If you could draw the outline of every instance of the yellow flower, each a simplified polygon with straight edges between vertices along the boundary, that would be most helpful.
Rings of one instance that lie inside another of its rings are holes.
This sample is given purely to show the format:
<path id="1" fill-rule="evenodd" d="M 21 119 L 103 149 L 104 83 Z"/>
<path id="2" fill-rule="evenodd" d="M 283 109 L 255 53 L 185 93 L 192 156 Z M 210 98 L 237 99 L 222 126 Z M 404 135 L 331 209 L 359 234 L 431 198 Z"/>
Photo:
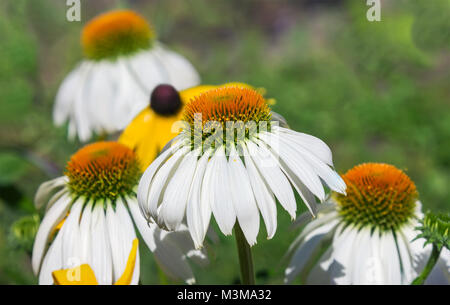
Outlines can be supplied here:
<path id="1" fill-rule="evenodd" d="M 168 142 L 178 134 L 182 127 L 180 122 L 183 117 L 183 113 L 182 108 L 195 97 L 207 91 L 221 87 L 231 87 L 254 88 L 246 83 L 232 82 L 221 85 L 202 85 L 183 90 L 177 93 L 173 87 L 166 85 L 161 85 L 155 88 L 151 96 L 150 106 L 141 111 L 126 128 L 118 139 L 119 142 L 135 150 L 139 159 L 142 170 L 145 170 Z M 262 88 L 257 91 L 265 91 Z"/>

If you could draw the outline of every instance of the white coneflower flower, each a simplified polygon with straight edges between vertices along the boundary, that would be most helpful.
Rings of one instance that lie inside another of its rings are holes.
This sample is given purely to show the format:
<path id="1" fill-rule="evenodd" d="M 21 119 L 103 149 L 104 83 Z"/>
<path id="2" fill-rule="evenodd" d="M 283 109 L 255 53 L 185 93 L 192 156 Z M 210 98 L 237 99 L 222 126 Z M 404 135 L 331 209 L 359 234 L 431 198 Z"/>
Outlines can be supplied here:
<path id="1" fill-rule="evenodd" d="M 139 15 L 131 11 L 113 11 L 101 15 L 89 22 L 84 28 L 81 40 L 86 59 L 73 71 L 66 77 L 57 93 L 53 115 L 55 123 L 60 125 L 69 120 L 69 137 L 78 136 L 81 141 L 88 141 L 93 134 L 109 134 L 121 130 L 143 109 L 148 105 L 150 94 L 154 87 L 161 83 L 171 84 L 179 90 L 194 86 L 199 83 L 199 76 L 191 64 L 183 57 L 173 52 L 168 50 L 155 40 L 155 35 L 149 24 Z"/>
<path id="2" fill-rule="evenodd" d="M 418 222 L 423 216 L 415 185 L 404 172 L 391 165 L 379 163 L 367 163 L 356 166 L 342 176 L 347 186 L 347 196 L 333 193 L 326 208 L 318 213 L 318 217 L 305 226 L 302 232 L 289 249 L 288 254 L 292 259 L 285 273 L 287 283 L 299 276 L 303 283 L 316 284 L 410 284 L 424 266 L 430 253 L 431 245 L 424 247 L 424 238 L 415 239 L 419 233 L 416 229 Z M 449 253 L 443 249 L 442 256 L 447 258 L 438 263 L 429 279 L 430 283 L 443 282 L 448 284 L 450 266 Z"/>
<path id="3" fill-rule="evenodd" d="M 67 165 L 65 175 L 42 184 L 38 189 L 35 200 L 38 208 L 46 204 L 46 212 L 35 239 L 32 256 L 32 266 L 35 273 L 39 275 L 39 284 L 53 284 L 52 273 L 59 270 L 86 265 L 91 267 L 99 284 L 111 284 L 117 282 L 125 272 L 128 259 L 133 249 L 133 241 L 137 238 L 133 222 L 140 232 L 147 245 L 154 254 L 157 261 L 168 274 L 182 279 L 189 283 L 194 281 L 192 271 L 186 260 L 187 256 L 200 263 L 206 263 L 207 259 L 203 252 L 196 250 L 186 228 L 180 227 L 180 232 L 165 232 L 153 224 L 148 225 L 139 209 L 135 192 L 141 173 L 135 153 L 125 145 L 114 142 L 99 142 L 85 146 L 73 155 Z M 139 279 L 139 254 L 137 251 L 133 271 L 129 279 L 131 284 L 137 284 Z"/>
<path id="4" fill-rule="evenodd" d="M 297 207 L 292 185 L 311 211 L 315 210 L 315 196 L 321 200 L 325 198 L 322 180 L 332 189 L 338 192 L 345 192 L 345 185 L 341 178 L 332 168 L 332 160 L 331 151 L 325 143 L 315 137 L 278 126 L 272 119 L 271 111 L 263 96 L 253 89 L 235 86 L 215 89 L 202 93 L 185 106 L 184 117 L 186 128 L 174 139 L 173 144 L 158 157 L 146 170 L 140 182 L 138 190 L 138 199 L 143 212 L 148 219 L 154 219 L 161 226 L 170 230 L 176 230 L 186 218 L 188 228 L 197 248 L 202 246 L 212 213 L 222 233 L 231 235 L 235 224 L 239 225 L 249 245 L 255 245 L 259 229 L 260 212 L 264 220 L 269 238 L 273 237 L 277 228 L 276 198 L 294 220 Z M 218 137 L 217 131 L 224 131 L 223 137 Z"/>

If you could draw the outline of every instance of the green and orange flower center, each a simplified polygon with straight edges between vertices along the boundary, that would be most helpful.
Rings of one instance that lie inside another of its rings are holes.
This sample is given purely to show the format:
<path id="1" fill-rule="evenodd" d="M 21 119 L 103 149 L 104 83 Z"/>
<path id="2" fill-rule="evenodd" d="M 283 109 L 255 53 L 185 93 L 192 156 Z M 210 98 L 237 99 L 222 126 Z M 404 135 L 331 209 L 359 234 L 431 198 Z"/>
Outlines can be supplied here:
<path id="1" fill-rule="evenodd" d="M 106 13 L 98 16 L 85 25 L 82 33 L 81 40 L 85 56 L 90 59 L 94 60 L 109 59 L 114 59 L 122 55 L 128 55 L 143 49 L 148 49 L 151 45 L 154 37 L 154 33 L 148 22 L 142 17 L 134 12 L 125 10 L 119 10 Z"/>
<path id="2" fill-rule="evenodd" d="M 138 182 L 141 175 L 138 160 L 133 150 L 120 143 L 114 142 L 98 142 L 85 146 L 72 156 L 66 167 L 65 175 L 69 178 L 68 188 L 75 196 L 81 196 L 96 200 L 101 199 L 107 199 L 114 200 L 118 197 L 132 194 Z"/>
<path id="3" fill-rule="evenodd" d="M 244 87 L 230 87 L 222 87 L 205 92 L 197 96 L 186 105 L 184 111 L 184 119 L 195 132 L 202 131 L 203 139 L 213 133 L 212 130 L 217 131 L 219 128 L 224 134 L 224 140 L 227 132 L 239 133 L 239 129 L 248 138 L 252 133 L 252 129 L 258 130 L 263 124 L 266 129 L 270 129 L 271 111 L 267 102 L 259 92 L 253 89 Z"/>
<path id="4" fill-rule="evenodd" d="M 355 224 L 359 227 L 368 226 L 382 230 L 380 231 L 394 230 L 414 217 L 414 211 L 418 197 L 418 193 L 415 185 L 412 181 L 404 172 L 392 165 L 380 163 L 365 163 L 354 167 L 342 176 L 347 186 L 347 196 L 333 192 L 333 197 L 337 203 L 339 213 L 347 223 Z"/>

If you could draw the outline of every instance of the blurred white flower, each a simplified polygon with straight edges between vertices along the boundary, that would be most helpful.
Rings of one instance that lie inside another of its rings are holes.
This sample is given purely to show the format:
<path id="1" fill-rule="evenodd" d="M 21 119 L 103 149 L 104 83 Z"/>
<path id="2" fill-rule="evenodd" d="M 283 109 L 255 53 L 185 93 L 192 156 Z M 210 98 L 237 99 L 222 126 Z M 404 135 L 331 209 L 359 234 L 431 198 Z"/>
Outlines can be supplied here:
<path id="1" fill-rule="evenodd" d="M 378 163 L 366 163 L 356 166 L 342 176 L 347 186 L 347 196 L 333 194 L 318 214 L 317 218 L 308 223 L 290 247 L 287 255 L 292 259 L 285 272 L 285 281 L 289 283 L 299 276 L 303 283 L 316 284 L 410 284 L 423 269 L 431 252 L 431 245 L 424 246 L 425 238 L 415 239 L 420 232 L 415 229 L 423 216 L 415 185 L 405 173 L 391 165 Z M 450 280 L 450 252 L 443 248 L 440 260 L 435 267 L 426 282 L 430 284 L 448 284 Z M 302 216 L 297 221 L 302 224 L 306 217 Z"/>
<path id="2" fill-rule="evenodd" d="M 88 23 L 84 28 L 82 35 L 82 43 L 86 59 L 81 62 L 65 79 L 61 85 L 56 97 L 53 114 L 55 124 L 61 125 L 68 121 L 70 139 L 76 136 L 82 141 L 88 141 L 94 133 L 99 135 L 110 134 L 124 129 L 131 120 L 142 110 L 149 105 L 151 91 L 159 84 L 164 83 L 172 85 L 179 90 L 185 89 L 197 85 L 200 81 L 198 74 L 191 64 L 183 57 L 165 48 L 162 44 L 155 40 L 155 35 L 147 22 L 139 15 L 131 11 L 114 11 L 100 15 Z"/>

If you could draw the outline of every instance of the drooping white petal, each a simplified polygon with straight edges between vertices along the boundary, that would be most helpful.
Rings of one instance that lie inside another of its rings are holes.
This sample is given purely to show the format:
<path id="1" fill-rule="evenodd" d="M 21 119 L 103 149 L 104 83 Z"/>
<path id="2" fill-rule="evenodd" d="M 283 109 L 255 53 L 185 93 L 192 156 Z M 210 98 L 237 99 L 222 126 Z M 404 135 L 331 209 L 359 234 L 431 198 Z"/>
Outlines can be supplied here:
<path id="1" fill-rule="evenodd" d="M 130 71 L 130 74 L 135 78 L 136 82 L 150 94 L 151 92 L 157 85 L 170 83 L 170 77 L 168 72 L 158 56 L 153 49 L 146 51 L 137 53 L 135 56 L 130 57 L 127 62 L 127 66 Z"/>
<path id="2" fill-rule="evenodd" d="M 213 199 L 211 206 L 212 212 L 221 231 L 226 235 L 231 235 L 236 219 L 236 215 L 231 196 L 230 184 L 227 160 L 225 155 L 225 151 L 222 145 L 214 154 L 211 161 L 212 171 L 211 181 L 212 185 Z"/>
<path id="3" fill-rule="evenodd" d="M 93 122 L 90 118 L 90 115 L 87 111 L 88 103 L 92 101 L 87 100 L 86 95 L 89 89 L 90 84 L 89 81 L 90 75 L 95 67 L 96 63 L 89 63 L 89 65 L 86 69 L 85 74 L 82 78 L 80 82 L 78 90 L 74 93 L 74 97 L 73 108 L 71 112 L 72 117 L 70 118 L 75 122 L 77 133 L 77 135 L 81 142 L 85 142 L 90 139 L 94 130 Z"/>
<path id="4" fill-rule="evenodd" d="M 337 284 L 347 284 L 347 285 L 351 284 L 351 279 L 352 274 L 351 263 L 353 259 L 353 255 L 354 251 L 358 245 L 355 242 L 358 232 L 353 226 L 347 226 L 344 230 L 344 224 L 341 224 L 336 230 L 332 245 L 334 253 L 333 254 L 333 261 L 329 267 L 330 275 L 332 279 L 332 283 Z"/>
<path id="5" fill-rule="evenodd" d="M 45 204 L 49 202 L 48 201 L 52 193 L 53 193 L 60 188 L 66 185 L 68 179 L 66 176 L 62 176 L 45 182 L 40 185 L 35 195 L 34 200 L 36 208 L 39 209 Z"/>
<path id="6" fill-rule="evenodd" d="M 189 148 L 187 147 L 183 147 L 172 155 L 170 159 L 167 160 L 155 174 L 153 179 L 150 184 L 149 189 L 150 189 L 147 202 L 144 206 L 144 210 L 149 212 L 148 213 L 157 221 L 161 220 L 158 215 L 158 207 L 163 198 L 164 190 L 171 178 L 177 170 L 178 166 L 181 161 L 183 156 L 188 152 Z M 142 191 L 145 191 L 145 187 L 141 187 Z"/>
<path id="7" fill-rule="evenodd" d="M 70 203 L 73 201 L 69 194 L 65 194 L 49 209 L 41 223 L 35 238 L 32 254 L 32 267 L 35 274 L 38 274 L 42 259 L 46 248 L 49 241 L 50 236 L 56 225 L 62 221 L 66 214 L 69 209 Z"/>
<path id="8" fill-rule="evenodd" d="M 201 199 L 202 187 L 209 188 L 202 180 L 208 176 L 205 174 L 209 159 L 209 153 L 207 152 L 202 156 L 198 162 L 193 179 L 186 209 L 186 218 L 188 227 L 196 248 L 201 248 L 210 221 L 211 209 L 208 201 Z"/>
<path id="9" fill-rule="evenodd" d="M 64 268 L 72 268 L 81 265 L 81 252 L 80 233 L 79 222 L 84 202 L 84 199 L 78 198 L 73 204 L 67 217 L 63 225 L 65 227 L 63 232 L 61 232 L 63 241 L 62 242 L 62 262 Z"/>
<path id="10" fill-rule="evenodd" d="M 277 126 L 273 126 L 272 130 L 275 132 L 279 132 L 287 136 L 293 140 L 299 145 L 303 146 L 304 148 L 308 150 L 315 155 L 324 162 L 331 166 L 333 165 L 332 157 L 332 153 L 330 149 L 327 144 L 320 139 L 311 135 L 294 131 L 290 129 Z"/>
<path id="11" fill-rule="evenodd" d="M 228 162 L 229 184 L 230 185 L 231 197 L 238 222 L 247 241 L 250 246 L 254 245 L 259 231 L 259 212 L 255 200 L 252 189 L 247 172 L 234 146 L 232 146 Z"/>
<path id="12" fill-rule="evenodd" d="M 147 204 L 149 201 L 149 196 L 151 183 L 155 173 L 159 170 L 161 166 L 175 151 L 181 145 L 181 141 L 175 142 L 173 146 L 161 153 L 150 165 L 145 171 L 142 176 L 139 183 L 138 187 L 138 191 L 137 193 L 139 205 L 144 215 L 148 216 L 148 209 Z"/>
<path id="13" fill-rule="evenodd" d="M 117 88 L 121 85 L 117 80 L 120 75 L 120 71 L 117 67 L 116 63 L 109 61 L 99 61 L 89 75 L 88 83 L 85 88 L 85 98 L 88 102 L 86 105 L 86 112 L 84 115 L 89 117 L 93 129 L 98 134 L 105 132 L 111 133 L 117 130 L 117 122 L 112 114 L 115 106 L 114 99 L 117 98 Z M 121 113 L 124 115 L 127 113 Z"/>
<path id="14" fill-rule="evenodd" d="M 248 175 L 257 204 L 262 216 L 265 223 L 266 229 L 268 235 L 268 239 L 271 239 L 274 235 L 276 231 L 277 225 L 277 213 L 275 199 L 273 194 L 261 176 L 252 160 L 249 156 L 246 147 L 243 147 L 244 153 L 245 166 L 248 172 Z"/>
<path id="15" fill-rule="evenodd" d="M 296 203 L 294 194 L 288 180 L 278 166 L 276 161 L 271 154 L 262 155 L 258 146 L 250 141 L 247 142 L 247 149 L 251 158 L 255 162 L 256 167 L 266 183 L 277 198 L 282 206 L 290 215 L 292 219 L 295 219 L 296 213 Z"/>
<path id="16" fill-rule="evenodd" d="M 91 265 L 92 261 L 91 250 L 91 223 L 92 215 L 93 201 L 91 200 L 87 203 L 86 203 L 81 216 L 80 225 L 80 254 L 82 263 L 85 263 Z"/>
<path id="17" fill-rule="evenodd" d="M 176 89 L 180 90 L 188 88 L 196 85 L 200 83 L 200 78 L 198 74 L 190 62 L 183 57 L 165 48 L 161 44 L 157 44 L 154 48 L 156 54 L 159 58 L 161 62 L 164 66 L 169 75 L 170 82 Z"/>
<path id="18" fill-rule="evenodd" d="M 295 251 L 287 268 L 285 272 L 285 282 L 288 283 L 292 282 L 304 269 L 319 253 L 317 253 L 320 248 L 324 247 L 331 243 L 331 237 L 335 227 L 338 221 L 334 220 L 319 227 L 305 236 L 303 242 Z"/>
<path id="19" fill-rule="evenodd" d="M 152 227 L 155 226 L 148 222 L 140 211 L 138 205 L 138 203 L 129 198 L 127 200 L 128 207 L 131 214 L 134 222 L 141 235 L 149 249 L 153 252 L 155 250 L 156 246 L 154 239 Z"/>
<path id="20" fill-rule="evenodd" d="M 122 198 L 118 198 L 116 205 L 116 215 L 119 217 L 120 221 L 123 225 L 122 230 L 123 228 L 123 233 L 125 237 L 125 244 L 130 244 L 128 251 L 126 260 L 128 260 L 129 255 L 131 251 L 133 241 L 136 237 L 136 232 L 133 224 L 132 217 L 127 207 L 130 204 L 137 206 L 136 198 L 125 200 Z M 135 267 L 131 281 L 131 285 L 136 285 L 139 283 L 140 273 L 140 258 L 139 249 L 137 249 Z"/>
<path id="21" fill-rule="evenodd" d="M 186 255 L 181 250 L 170 238 L 165 238 L 170 234 L 175 234 L 178 232 L 168 232 L 160 229 L 154 224 L 149 224 L 152 231 L 154 235 L 155 247 L 153 251 L 154 256 L 159 265 L 164 271 L 168 275 L 174 278 L 179 278 L 183 279 L 186 283 L 191 284 L 195 283 L 195 279 L 191 268 L 186 260 Z"/>
<path id="22" fill-rule="evenodd" d="M 186 225 L 181 224 L 177 231 L 164 233 L 164 239 L 167 239 L 173 242 L 189 260 L 193 262 L 202 267 L 205 267 L 209 262 L 208 256 L 206 255 L 206 251 L 203 249 L 195 249 L 193 241 L 191 237 L 188 229 Z"/>
<path id="23" fill-rule="evenodd" d="M 122 275 L 125 270 L 130 251 L 131 251 L 133 241 L 136 237 L 134 230 L 134 228 L 127 210 L 124 206 L 122 199 L 117 199 L 116 203 L 115 212 L 111 203 L 107 202 L 106 219 L 112 256 L 113 270 L 113 282 L 116 282 Z"/>
<path id="24" fill-rule="evenodd" d="M 416 277 L 416 273 L 413 266 L 411 254 L 408 246 L 405 242 L 404 237 L 403 239 L 400 232 L 400 235 L 397 231 L 396 236 L 396 240 L 400 257 L 402 268 L 402 284 L 407 284 L 411 283 L 414 278 Z"/>
<path id="25" fill-rule="evenodd" d="M 399 255 L 394 237 L 390 231 L 386 233 L 381 235 L 380 245 L 380 255 L 382 255 L 383 264 L 383 268 L 385 275 L 385 280 L 380 284 L 397 285 L 402 284 L 402 275 L 400 263 L 399 259 Z"/>
<path id="26" fill-rule="evenodd" d="M 63 269 L 62 254 L 62 240 L 63 242 L 62 236 L 64 225 L 60 232 L 58 232 L 55 238 L 49 248 L 43 260 L 41 269 L 40 269 L 38 281 L 39 285 L 51 285 L 54 283 L 52 275 L 52 271 Z"/>
<path id="27" fill-rule="evenodd" d="M 307 224 L 303 229 L 299 235 L 290 246 L 287 252 L 286 256 L 291 256 L 292 254 L 303 241 L 307 235 L 317 230 L 328 223 L 332 223 L 335 225 L 339 222 L 338 215 L 337 211 L 331 211 L 333 212 L 318 214 L 317 218 Z"/>
<path id="28" fill-rule="evenodd" d="M 91 223 L 91 244 L 92 246 L 91 250 L 92 263 L 91 267 L 95 274 L 98 284 L 105 285 L 112 284 L 113 275 L 112 272 L 112 265 L 111 250 L 106 224 L 103 202 L 97 202 L 93 207 Z"/>
<path id="29" fill-rule="evenodd" d="M 317 175 L 311 167 L 298 152 L 295 152 L 290 146 L 285 143 L 281 141 L 281 137 L 278 138 L 282 145 L 282 148 L 276 147 L 280 145 L 276 145 L 270 146 L 276 153 L 309 190 L 322 201 L 325 199 L 325 193 L 321 181 Z M 263 144 L 258 145 L 263 149 L 267 149 L 267 147 Z M 270 145 L 270 141 L 265 140 L 264 143 Z M 264 138 L 264 134 L 261 134 L 260 137 Z"/>
<path id="30" fill-rule="evenodd" d="M 160 216 L 169 230 L 176 230 L 180 224 L 184 217 L 189 193 L 191 187 L 192 181 L 197 165 L 198 151 L 195 150 L 190 152 L 183 158 L 174 174 L 172 178 L 168 183 L 161 205 Z"/>
<path id="31" fill-rule="evenodd" d="M 56 125 L 61 125 L 69 118 L 71 109 L 73 108 L 74 97 L 76 93 L 80 88 L 80 84 L 85 76 L 89 65 L 85 62 L 83 62 L 71 72 L 67 76 L 63 81 L 59 88 L 55 99 L 55 103 L 53 111 L 53 119 Z"/>
<path id="32" fill-rule="evenodd" d="M 325 163 L 321 160 L 315 155 L 300 145 L 296 145 L 296 142 L 286 140 L 283 136 L 279 136 L 279 140 L 284 147 L 289 147 L 295 151 L 300 156 L 304 159 L 304 161 L 310 164 L 313 171 L 333 190 L 337 192 L 345 194 L 346 185 L 342 178 L 331 168 Z"/>

